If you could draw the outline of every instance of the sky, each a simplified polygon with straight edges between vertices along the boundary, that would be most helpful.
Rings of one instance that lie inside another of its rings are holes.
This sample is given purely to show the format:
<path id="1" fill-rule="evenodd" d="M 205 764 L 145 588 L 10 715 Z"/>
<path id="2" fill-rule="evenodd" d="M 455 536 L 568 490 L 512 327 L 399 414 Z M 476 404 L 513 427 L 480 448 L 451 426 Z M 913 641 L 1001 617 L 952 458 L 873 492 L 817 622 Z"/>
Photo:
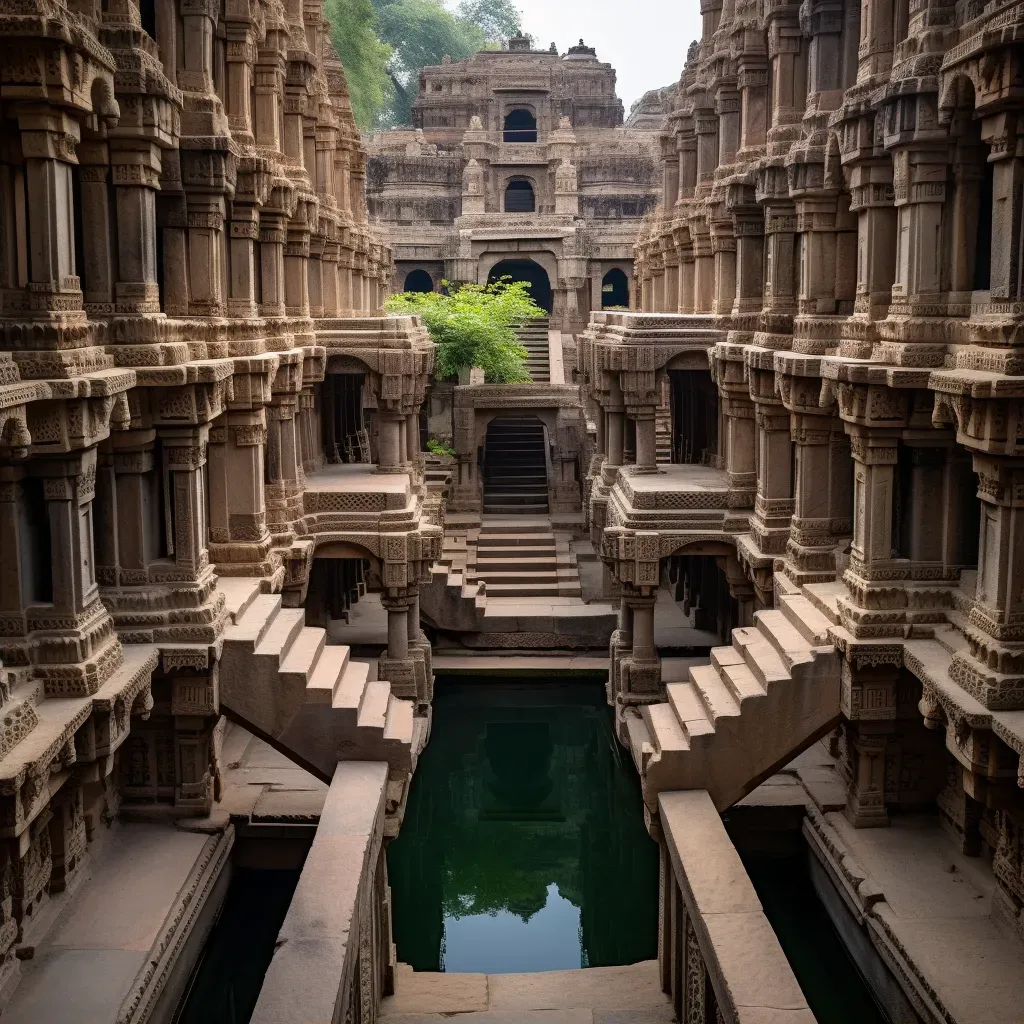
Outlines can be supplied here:
<path id="1" fill-rule="evenodd" d="M 690 42 L 700 37 L 701 21 L 699 0 L 513 0 L 522 13 L 524 30 L 533 36 L 535 48 L 546 48 L 553 40 L 562 54 L 582 37 L 587 45 L 596 48 L 599 59 L 612 65 L 618 73 L 617 90 L 628 114 L 631 104 L 648 90 L 672 84 L 678 80 Z"/>

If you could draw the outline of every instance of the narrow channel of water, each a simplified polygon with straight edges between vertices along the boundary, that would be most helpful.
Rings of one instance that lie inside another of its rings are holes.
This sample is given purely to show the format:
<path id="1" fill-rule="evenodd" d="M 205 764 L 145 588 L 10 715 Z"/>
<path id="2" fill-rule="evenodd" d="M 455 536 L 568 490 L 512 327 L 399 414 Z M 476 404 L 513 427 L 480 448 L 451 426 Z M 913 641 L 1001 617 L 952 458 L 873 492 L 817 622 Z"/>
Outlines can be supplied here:
<path id="1" fill-rule="evenodd" d="M 626 751 L 616 742 L 602 684 L 553 681 L 547 683 L 439 678 L 435 693 L 433 732 L 413 780 L 403 827 L 388 852 L 397 957 L 420 971 L 509 973 L 629 964 L 657 957 L 658 850 L 644 827 L 639 780 Z"/>
<path id="2" fill-rule="evenodd" d="M 174 1024 L 248 1024 L 256 1005 L 265 975 L 272 959 L 276 940 L 299 879 L 300 870 L 275 870 L 236 868 L 221 912 L 204 948 L 201 959 L 193 974 L 187 994 Z"/>
<path id="3" fill-rule="evenodd" d="M 806 999 L 819 1024 L 891 1024 L 890 1019 L 879 1006 L 846 949 L 814 887 L 805 853 L 801 855 L 777 856 L 762 854 L 743 855 L 743 861 L 770 923 L 797 978 Z"/>

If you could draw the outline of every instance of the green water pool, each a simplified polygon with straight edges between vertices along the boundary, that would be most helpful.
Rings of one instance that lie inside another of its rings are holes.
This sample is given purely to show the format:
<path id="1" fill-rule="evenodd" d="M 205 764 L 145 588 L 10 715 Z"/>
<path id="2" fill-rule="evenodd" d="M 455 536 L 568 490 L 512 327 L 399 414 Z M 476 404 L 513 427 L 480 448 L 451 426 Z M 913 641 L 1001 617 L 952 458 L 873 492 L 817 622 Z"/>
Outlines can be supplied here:
<path id="1" fill-rule="evenodd" d="M 403 827 L 388 851 L 394 934 L 399 959 L 420 971 L 507 973 L 628 964 L 657 957 L 658 850 L 644 827 L 639 780 L 627 752 L 616 742 L 601 683 L 441 679 L 436 689 L 432 735 L 413 780 Z"/>

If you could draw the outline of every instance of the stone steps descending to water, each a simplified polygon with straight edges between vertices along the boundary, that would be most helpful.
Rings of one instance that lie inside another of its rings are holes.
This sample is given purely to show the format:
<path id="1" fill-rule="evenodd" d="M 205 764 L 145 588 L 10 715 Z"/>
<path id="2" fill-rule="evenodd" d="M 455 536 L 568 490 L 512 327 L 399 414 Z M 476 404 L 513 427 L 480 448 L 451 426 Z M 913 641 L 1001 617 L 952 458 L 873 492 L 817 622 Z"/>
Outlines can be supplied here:
<path id="1" fill-rule="evenodd" d="M 325 629 L 306 626 L 304 609 L 283 608 L 280 594 L 259 594 L 257 581 L 252 593 L 239 593 L 232 610 L 234 622 L 225 632 L 220 675 L 220 697 L 223 708 L 300 765 L 329 780 L 339 760 L 386 760 L 396 774 L 411 772 L 415 764 L 417 740 L 412 703 L 395 697 L 388 682 L 376 679 L 376 667 L 352 659 L 349 646 L 327 646 Z"/>
<path id="2" fill-rule="evenodd" d="M 397 966 L 394 995 L 382 1000 L 380 1024 L 433 1024 L 444 1021 L 454 1024 L 645 1024 L 670 1024 L 674 1019 L 672 1004 L 661 988 L 657 961 L 647 961 L 632 965 L 522 974 L 456 974 L 416 972 L 403 963 Z"/>
<path id="3" fill-rule="evenodd" d="M 557 538 L 548 524 L 517 527 L 501 521 L 485 524 L 477 531 L 471 531 L 468 539 L 469 551 L 466 564 L 466 580 L 470 583 L 483 583 L 488 597 L 580 597 L 582 592 L 575 557 L 570 553 L 568 538 Z"/>
<path id="4" fill-rule="evenodd" d="M 828 619 L 801 594 L 781 594 L 778 608 L 756 612 L 754 626 L 733 630 L 732 646 L 712 648 L 710 664 L 690 666 L 687 681 L 667 684 L 665 701 L 626 711 L 623 731 L 643 780 L 644 799 L 649 808 L 656 809 L 659 791 L 707 788 L 720 811 L 730 807 L 779 766 L 794 757 L 833 723 L 839 707 L 839 656 L 827 637 Z"/>

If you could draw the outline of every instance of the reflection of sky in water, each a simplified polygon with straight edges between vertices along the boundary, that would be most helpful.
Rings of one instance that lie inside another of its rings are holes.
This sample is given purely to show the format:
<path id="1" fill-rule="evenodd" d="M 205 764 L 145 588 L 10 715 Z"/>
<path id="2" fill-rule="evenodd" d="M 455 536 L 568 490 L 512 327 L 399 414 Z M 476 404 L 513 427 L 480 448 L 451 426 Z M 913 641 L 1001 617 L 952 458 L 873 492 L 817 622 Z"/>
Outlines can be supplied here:
<path id="1" fill-rule="evenodd" d="M 444 971 L 460 973 L 509 973 L 580 968 L 584 965 L 581 952 L 580 910 L 561 895 L 555 882 L 547 886 L 547 903 L 527 921 L 508 911 L 454 918 L 446 917 L 444 921 Z"/>

